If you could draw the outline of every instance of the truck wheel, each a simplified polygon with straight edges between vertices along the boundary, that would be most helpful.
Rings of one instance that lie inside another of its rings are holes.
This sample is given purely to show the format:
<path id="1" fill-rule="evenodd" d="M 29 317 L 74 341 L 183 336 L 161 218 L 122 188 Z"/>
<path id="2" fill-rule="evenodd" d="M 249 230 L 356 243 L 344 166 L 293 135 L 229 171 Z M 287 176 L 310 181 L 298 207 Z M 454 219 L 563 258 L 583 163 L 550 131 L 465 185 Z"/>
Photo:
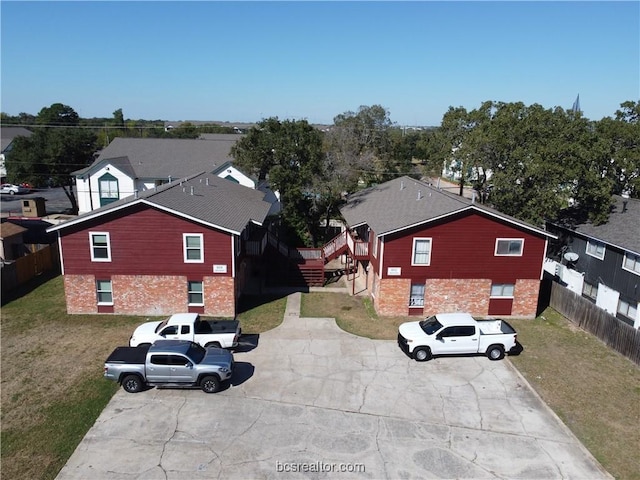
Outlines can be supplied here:
<path id="1" fill-rule="evenodd" d="M 221 346 L 219 342 L 210 342 L 212 343 L 207 343 L 205 346 L 205 348 L 212 347 L 217 348 L 221 348 Z"/>
<path id="2" fill-rule="evenodd" d="M 215 376 L 206 376 L 202 378 L 200 385 L 202 390 L 206 393 L 214 393 L 218 391 L 220 387 L 220 380 Z"/>
<path id="3" fill-rule="evenodd" d="M 432 357 L 431 350 L 427 347 L 419 347 L 414 350 L 413 354 L 413 358 L 417 361 L 421 362 L 430 360 Z"/>
<path id="4" fill-rule="evenodd" d="M 491 345 L 487 350 L 487 357 L 491 360 L 501 360 L 505 355 L 504 348 L 500 345 Z"/>
<path id="5" fill-rule="evenodd" d="M 122 381 L 122 386 L 124 390 L 130 393 L 136 393 L 141 391 L 143 386 L 141 379 L 138 375 L 126 375 Z"/>

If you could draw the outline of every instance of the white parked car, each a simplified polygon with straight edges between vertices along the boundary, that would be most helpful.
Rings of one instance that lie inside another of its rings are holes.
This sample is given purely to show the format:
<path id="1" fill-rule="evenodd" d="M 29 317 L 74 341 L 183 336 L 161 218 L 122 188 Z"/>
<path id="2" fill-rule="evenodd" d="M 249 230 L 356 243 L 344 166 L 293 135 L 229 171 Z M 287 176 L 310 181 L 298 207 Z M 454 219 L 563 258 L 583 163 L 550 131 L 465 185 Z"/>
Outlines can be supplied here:
<path id="1" fill-rule="evenodd" d="M 505 320 L 495 319 L 477 320 L 467 313 L 444 313 L 432 316 L 422 321 L 409 322 L 399 325 L 398 343 L 404 351 L 418 361 L 425 361 L 439 355 L 484 354 L 491 360 L 500 360 L 517 345 L 517 333 Z"/>
<path id="2" fill-rule="evenodd" d="M 7 193 L 12 195 L 17 194 L 29 193 L 29 189 L 19 185 L 9 184 L 10 183 L 5 183 L 0 186 L 0 193 Z"/>

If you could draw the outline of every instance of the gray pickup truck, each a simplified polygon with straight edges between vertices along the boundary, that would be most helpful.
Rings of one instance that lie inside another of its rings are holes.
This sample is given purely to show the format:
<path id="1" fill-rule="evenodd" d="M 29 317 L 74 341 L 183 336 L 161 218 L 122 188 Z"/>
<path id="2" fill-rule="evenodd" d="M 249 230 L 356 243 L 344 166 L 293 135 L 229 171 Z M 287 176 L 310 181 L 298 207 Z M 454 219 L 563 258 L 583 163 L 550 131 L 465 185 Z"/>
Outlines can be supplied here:
<path id="1" fill-rule="evenodd" d="M 180 387 L 184 388 L 199 387 L 206 393 L 213 393 L 219 390 L 221 383 L 231 378 L 234 362 L 233 355 L 227 350 L 212 347 L 204 348 L 196 343 L 184 340 L 158 340 L 152 346 L 130 347 L 117 347 L 105 361 L 103 377 L 120 383 L 125 391 L 132 393 L 140 392 L 145 385 L 151 386 Z"/>

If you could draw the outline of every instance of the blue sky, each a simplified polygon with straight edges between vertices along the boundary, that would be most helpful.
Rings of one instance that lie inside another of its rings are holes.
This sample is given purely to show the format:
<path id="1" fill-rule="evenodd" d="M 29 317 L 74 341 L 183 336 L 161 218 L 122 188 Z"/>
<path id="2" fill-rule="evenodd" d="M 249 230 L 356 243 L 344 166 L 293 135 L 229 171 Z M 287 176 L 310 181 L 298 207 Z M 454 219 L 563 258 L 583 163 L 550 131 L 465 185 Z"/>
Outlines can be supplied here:
<path id="1" fill-rule="evenodd" d="M 613 115 L 623 101 L 640 99 L 640 2 L 210 2 L 19 2 L 1 1 L 1 110 L 13 116 L 21 112 L 37 114 L 41 108 L 59 102 L 73 107 L 81 117 L 109 117 L 120 107 L 126 119 L 203 120 L 254 122 L 271 116 L 331 124 L 335 115 L 378 103 L 389 110 L 391 120 L 400 125 L 439 125 L 449 106 L 474 109 L 487 100 L 570 107 L 578 94 L 585 117 L 596 120 Z"/>

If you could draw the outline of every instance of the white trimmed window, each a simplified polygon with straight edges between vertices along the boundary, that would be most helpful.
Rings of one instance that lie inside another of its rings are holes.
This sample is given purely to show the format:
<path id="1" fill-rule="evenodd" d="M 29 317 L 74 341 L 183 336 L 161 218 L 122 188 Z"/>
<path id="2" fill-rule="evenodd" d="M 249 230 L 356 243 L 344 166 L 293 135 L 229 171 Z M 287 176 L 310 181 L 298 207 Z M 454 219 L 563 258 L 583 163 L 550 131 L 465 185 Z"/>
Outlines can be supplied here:
<path id="1" fill-rule="evenodd" d="M 113 299 L 112 284 L 111 280 L 96 280 L 96 287 L 97 301 L 99 305 L 113 305 Z"/>
<path id="2" fill-rule="evenodd" d="M 203 234 L 183 234 L 184 263 L 204 263 L 203 238 Z"/>
<path id="3" fill-rule="evenodd" d="M 494 256 L 522 256 L 523 252 L 524 239 L 520 238 L 497 238 L 496 241 Z"/>
<path id="4" fill-rule="evenodd" d="M 513 298 L 514 294 L 514 284 L 493 284 L 491 287 L 491 291 L 490 296 L 493 298 L 498 298 L 502 297 L 509 298 Z"/>
<path id="5" fill-rule="evenodd" d="M 632 320 L 636 320 L 637 316 L 637 304 L 635 304 L 619 299 L 618 303 L 617 312 L 622 315 Z"/>
<path id="6" fill-rule="evenodd" d="M 626 252 L 623 261 L 623 269 L 639 275 L 640 275 L 640 256 Z"/>
<path id="7" fill-rule="evenodd" d="M 584 281 L 582 294 L 585 296 L 595 300 L 597 297 L 598 288 L 597 285 L 593 285 L 589 283 L 585 282 Z"/>
<path id="8" fill-rule="evenodd" d="M 586 253 L 591 256 L 603 260 L 605 255 L 605 246 L 603 243 L 591 240 L 588 240 L 586 248 Z"/>
<path id="9" fill-rule="evenodd" d="M 413 238 L 412 261 L 412 265 L 423 265 L 427 266 L 430 265 L 430 261 L 432 240 L 431 238 Z"/>
<path id="10" fill-rule="evenodd" d="M 188 304 L 191 306 L 200 306 L 204 305 L 203 286 L 203 281 L 188 281 Z"/>
<path id="11" fill-rule="evenodd" d="M 410 293 L 409 306 L 412 307 L 424 307 L 425 284 L 412 284 Z"/>
<path id="12" fill-rule="evenodd" d="M 89 233 L 91 249 L 91 260 L 95 262 L 111 262 L 110 239 L 109 232 L 91 232 Z"/>

